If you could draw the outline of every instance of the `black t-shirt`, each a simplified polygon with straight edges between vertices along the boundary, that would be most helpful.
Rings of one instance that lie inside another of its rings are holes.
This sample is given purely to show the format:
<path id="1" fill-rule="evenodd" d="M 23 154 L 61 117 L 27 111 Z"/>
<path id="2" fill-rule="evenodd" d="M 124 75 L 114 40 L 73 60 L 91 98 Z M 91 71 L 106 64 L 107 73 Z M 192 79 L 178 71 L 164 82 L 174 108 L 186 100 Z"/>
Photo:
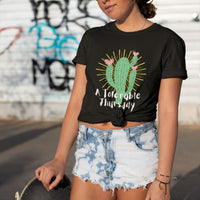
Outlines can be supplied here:
<path id="1" fill-rule="evenodd" d="M 153 23 L 152 25 L 145 29 L 133 32 L 125 32 L 117 28 L 114 20 L 102 26 L 90 28 L 84 32 L 76 54 L 73 60 L 74 64 L 78 63 L 86 65 L 86 75 L 87 79 L 86 92 L 83 101 L 81 110 L 77 120 L 90 123 L 97 123 L 111 121 L 114 126 L 121 126 L 126 121 L 153 121 L 156 117 L 156 108 L 161 78 L 179 77 L 183 79 L 187 79 L 187 74 L 185 62 L 185 42 L 179 35 L 172 30 L 157 23 Z"/>

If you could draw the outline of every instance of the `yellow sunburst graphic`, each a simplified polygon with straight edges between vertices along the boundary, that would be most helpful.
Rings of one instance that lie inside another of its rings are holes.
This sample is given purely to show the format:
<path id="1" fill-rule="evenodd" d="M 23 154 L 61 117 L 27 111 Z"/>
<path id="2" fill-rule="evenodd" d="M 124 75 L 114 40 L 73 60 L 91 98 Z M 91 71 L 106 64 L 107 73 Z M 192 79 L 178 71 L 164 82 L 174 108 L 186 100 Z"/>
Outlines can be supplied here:
<path id="1" fill-rule="evenodd" d="M 113 71 L 112 76 L 114 83 L 115 81 L 114 73 L 117 62 L 121 59 L 120 58 L 124 57 L 128 58 L 130 64 L 134 55 L 133 54 L 134 51 L 132 50 L 127 53 L 125 48 L 122 52 L 119 48 L 119 50 L 116 54 L 113 50 L 112 55 L 110 55 L 106 54 L 106 58 L 101 58 L 102 62 L 99 62 L 97 63 L 101 66 L 95 69 L 98 71 L 97 77 L 99 77 L 99 81 L 102 82 L 102 88 L 107 90 L 111 87 L 113 92 L 115 92 L 115 88 L 112 87 L 108 82 L 106 78 L 106 70 L 107 66 L 104 61 L 106 59 L 111 60 L 109 59 L 114 59 L 114 62 L 112 63 L 113 67 Z M 135 82 L 133 88 L 134 91 L 136 91 L 136 88 L 139 87 L 144 80 L 144 76 L 147 75 L 146 70 L 147 70 L 145 66 L 144 68 L 145 62 L 142 61 L 142 56 L 139 56 L 135 65 L 136 67 L 137 65 L 137 72 Z M 126 90 L 127 90 L 129 83 L 129 76 L 132 69 L 131 67 L 130 67 L 126 81 Z"/>

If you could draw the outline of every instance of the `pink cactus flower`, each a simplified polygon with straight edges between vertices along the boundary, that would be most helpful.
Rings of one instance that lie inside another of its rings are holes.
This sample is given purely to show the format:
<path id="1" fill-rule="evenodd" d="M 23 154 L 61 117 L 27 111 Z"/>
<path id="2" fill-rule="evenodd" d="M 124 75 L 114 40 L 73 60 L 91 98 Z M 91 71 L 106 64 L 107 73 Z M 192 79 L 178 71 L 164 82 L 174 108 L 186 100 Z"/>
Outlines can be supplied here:
<path id="1" fill-rule="evenodd" d="M 134 70 L 136 70 L 138 66 L 132 66 L 131 68 Z"/>
<path id="2" fill-rule="evenodd" d="M 115 61 L 114 60 L 113 58 L 109 60 L 107 59 L 104 60 L 105 64 L 109 65 L 113 65 L 111 64 Z"/>
<path id="3" fill-rule="evenodd" d="M 135 56 L 138 56 L 139 54 L 139 52 L 137 52 L 133 51 L 133 55 Z"/>

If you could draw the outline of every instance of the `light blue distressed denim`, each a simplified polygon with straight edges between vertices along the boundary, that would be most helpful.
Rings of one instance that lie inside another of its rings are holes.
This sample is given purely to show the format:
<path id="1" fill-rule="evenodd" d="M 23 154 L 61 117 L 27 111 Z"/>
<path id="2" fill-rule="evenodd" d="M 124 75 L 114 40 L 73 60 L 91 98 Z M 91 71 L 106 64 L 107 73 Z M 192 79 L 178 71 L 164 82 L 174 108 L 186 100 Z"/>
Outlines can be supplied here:
<path id="1" fill-rule="evenodd" d="M 147 184 L 153 181 L 156 176 L 158 164 L 159 151 L 158 144 L 158 132 L 154 120 L 134 127 L 118 129 L 109 129 L 103 130 L 87 126 L 79 122 L 79 129 L 76 144 L 77 144 L 75 154 L 76 161 L 72 171 L 72 173 L 80 178 L 85 182 L 88 178 L 93 184 L 98 184 L 102 187 L 103 191 L 112 190 L 114 195 L 115 188 L 121 189 L 123 186 L 124 190 L 132 188 L 133 189 L 143 186 L 144 190 Z"/>

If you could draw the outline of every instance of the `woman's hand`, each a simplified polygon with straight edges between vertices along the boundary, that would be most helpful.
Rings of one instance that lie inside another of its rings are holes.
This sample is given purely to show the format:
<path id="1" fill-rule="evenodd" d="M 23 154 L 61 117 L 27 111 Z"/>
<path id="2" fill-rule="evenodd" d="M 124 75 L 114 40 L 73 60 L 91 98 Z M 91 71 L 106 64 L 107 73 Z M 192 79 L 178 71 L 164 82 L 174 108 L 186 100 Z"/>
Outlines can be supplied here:
<path id="1" fill-rule="evenodd" d="M 59 160 L 54 159 L 50 161 L 41 166 L 35 170 L 36 177 L 41 181 L 44 186 L 48 191 L 57 186 L 62 179 L 65 173 L 65 167 L 67 165 Z M 53 177 L 55 177 L 55 179 L 51 184 L 50 182 Z"/>
<path id="2" fill-rule="evenodd" d="M 166 187 L 167 192 L 165 195 L 165 184 L 161 183 L 161 184 L 158 181 L 154 180 L 151 185 L 147 193 L 145 200 L 170 200 L 170 184 L 167 184 Z M 159 183 L 160 185 L 160 186 L 159 188 Z M 161 187 L 161 190 L 160 188 Z"/>

